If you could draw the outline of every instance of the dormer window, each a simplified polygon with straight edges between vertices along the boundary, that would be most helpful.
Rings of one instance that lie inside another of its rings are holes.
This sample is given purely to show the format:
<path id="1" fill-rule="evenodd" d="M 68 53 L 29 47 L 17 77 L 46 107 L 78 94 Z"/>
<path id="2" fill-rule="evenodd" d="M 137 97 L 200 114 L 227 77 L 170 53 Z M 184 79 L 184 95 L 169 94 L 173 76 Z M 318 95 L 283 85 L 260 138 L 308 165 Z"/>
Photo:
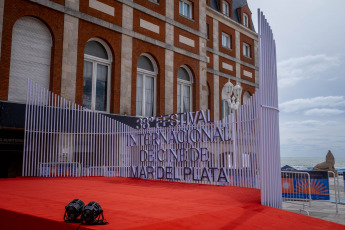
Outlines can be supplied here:
<path id="1" fill-rule="evenodd" d="M 247 14 L 243 13 L 243 24 L 244 26 L 249 28 L 249 18 Z"/>
<path id="2" fill-rule="evenodd" d="M 187 18 L 192 19 L 192 3 L 186 0 L 179 0 L 179 14 Z"/>
<path id="3" fill-rule="evenodd" d="M 229 4 L 225 1 L 223 1 L 222 7 L 223 13 L 224 15 L 229 17 Z"/>

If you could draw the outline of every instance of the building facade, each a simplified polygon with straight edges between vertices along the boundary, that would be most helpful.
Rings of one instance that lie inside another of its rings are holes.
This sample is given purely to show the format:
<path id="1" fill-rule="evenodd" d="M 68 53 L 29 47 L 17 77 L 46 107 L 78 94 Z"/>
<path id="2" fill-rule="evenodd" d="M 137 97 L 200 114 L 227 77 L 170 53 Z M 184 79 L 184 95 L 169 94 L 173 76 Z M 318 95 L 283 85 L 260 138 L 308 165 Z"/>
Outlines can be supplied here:
<path id="1" fill-rule="evenodd" d="M 251 12 L 245 0 L 76 0 L 0 0 L 0 100 L 2 104 L 2 120 L 8 119 L 0 125 L 2 141 L 0 145 L 9 146 L 5 140 L 11 136 L 10 132 L 23 132 L 23 124 L 16 125 L 16 120 L 24 119 L 6 115 L 13 105 L 23 116 L 23 110 L 15 106 L 26 104 L 26 78 L 30 78 L 51 91 L 67 99 L 90 109 L 106 113 L 133 116 L 153 116 L 190 111 L 210 109 L 212 120 L 219 120 L 227 114 L 226 103 L 223 102 L 222 93 L 225 84 L 230 80 L 233 85 L 238 84 L 242 87 L 241 102 L 245 102 L 259 86 L 258 65 L 258 36 L 254 29 L 251 18 Z M 13 140 L 21 140 L 14 135 Z M 2 151 L 7 151 L 5 146 Z"/>

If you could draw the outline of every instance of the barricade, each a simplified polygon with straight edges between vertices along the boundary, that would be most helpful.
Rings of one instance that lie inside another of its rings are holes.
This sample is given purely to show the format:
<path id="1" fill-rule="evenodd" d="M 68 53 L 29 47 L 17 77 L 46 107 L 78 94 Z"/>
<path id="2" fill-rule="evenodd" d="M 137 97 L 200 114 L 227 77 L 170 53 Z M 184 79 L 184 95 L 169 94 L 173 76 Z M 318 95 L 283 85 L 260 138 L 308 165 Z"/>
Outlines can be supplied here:
<path id="1" fill-rule="evenodd" d="M 282 187 L 282 193 L 283 201 L 287 202 L 294 203 L 294 201 L 302 201 L 304 202 L 300 203 L 297 204 L 302 205 L 302 207 L 301 211 L 305 211 L 309 216 L 309 212 L 304 209 L 305 205 L 305 202 L 308 202 L 309 208 L 311 205 L 311 182 L 309 173 L 305 172 L 286 171 L 282 171 L 281 173 Z"/>
<path id="2" fill-rule="evenodd" d="M 340 189 L 339 182 L 339 176 L 335 176 L 337 175 L 332 171 L 329 171 L 327 172 L 333 175 L 334 183 L 334 187 L 335 199 L 336 209 L 336 213 L 338 213 L 338 203 L 340 203 L 340 194 L 339 187 Z"/>
<path id="3" fill-rule="evenodd" d="M 41 163 L 40 166 L 39 175 L 42 177 L 64 177 L 68 176 L 68 177 L 72 176 L 76 177 L 77 176 L 81 176 L 81 167 L 80 163 L 76 162 L 50 162 L 48 163 Z"/>

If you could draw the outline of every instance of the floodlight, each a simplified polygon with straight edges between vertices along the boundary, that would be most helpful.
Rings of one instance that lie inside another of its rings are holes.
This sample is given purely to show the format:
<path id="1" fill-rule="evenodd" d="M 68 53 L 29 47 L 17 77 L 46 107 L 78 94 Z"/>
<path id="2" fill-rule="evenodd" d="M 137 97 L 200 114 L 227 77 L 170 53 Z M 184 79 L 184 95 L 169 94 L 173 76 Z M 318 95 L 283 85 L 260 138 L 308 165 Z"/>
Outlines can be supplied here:
<path id="1" fill-rule="evenodd" d="M 93 201 L 91 201 L 91 202 L 87 204 L 83 210 L 81 219 L 83 224 L 97 225 L 98 224 L 102 225 L 103 224 L 107 224 L 109 223 L 104 221 L 103 211 L 101 207 L 97 202 Z"/>
<path id="2" fill-rule="evenodd" d="M 79 199 L 74 199 L 66 206 L 65 207 L 65 211 L 64 218 L 65 222 L 71 222 L 76 223 L 80 222 L 80 219 L 77 218 L 82 214 L 82 212 L 85 206 L 84 202 Z"/>

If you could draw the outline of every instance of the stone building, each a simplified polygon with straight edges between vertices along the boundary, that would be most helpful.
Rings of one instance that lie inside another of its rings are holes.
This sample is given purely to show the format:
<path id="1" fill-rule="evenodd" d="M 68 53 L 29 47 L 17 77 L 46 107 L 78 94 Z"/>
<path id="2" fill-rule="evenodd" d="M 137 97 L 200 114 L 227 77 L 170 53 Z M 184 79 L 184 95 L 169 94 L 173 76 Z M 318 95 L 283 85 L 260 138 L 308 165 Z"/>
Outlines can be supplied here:
<path id="1" fill-rule="evenodd" d="M 105 113 L 132 116 L 152 116 L 182 112 L 210 109 L 212 120 L 220 120 L 227 112 L 226 103 L 222 103 L 222 88 L 229 80 L 234 84 L 240 84 L 242 88 L 241 102 L 245 102 L 259 86 L 258 65 L 258 36 L 252 23 L 251 13 L 246 0 L 14 0 L 0 0 L 0 161 L 1 177 L 10 171 L 16 174 L 10 167 L 19 168 L 21 156 L 27 78 L 30 78 L 58 95 L 91 109 Z"/>

